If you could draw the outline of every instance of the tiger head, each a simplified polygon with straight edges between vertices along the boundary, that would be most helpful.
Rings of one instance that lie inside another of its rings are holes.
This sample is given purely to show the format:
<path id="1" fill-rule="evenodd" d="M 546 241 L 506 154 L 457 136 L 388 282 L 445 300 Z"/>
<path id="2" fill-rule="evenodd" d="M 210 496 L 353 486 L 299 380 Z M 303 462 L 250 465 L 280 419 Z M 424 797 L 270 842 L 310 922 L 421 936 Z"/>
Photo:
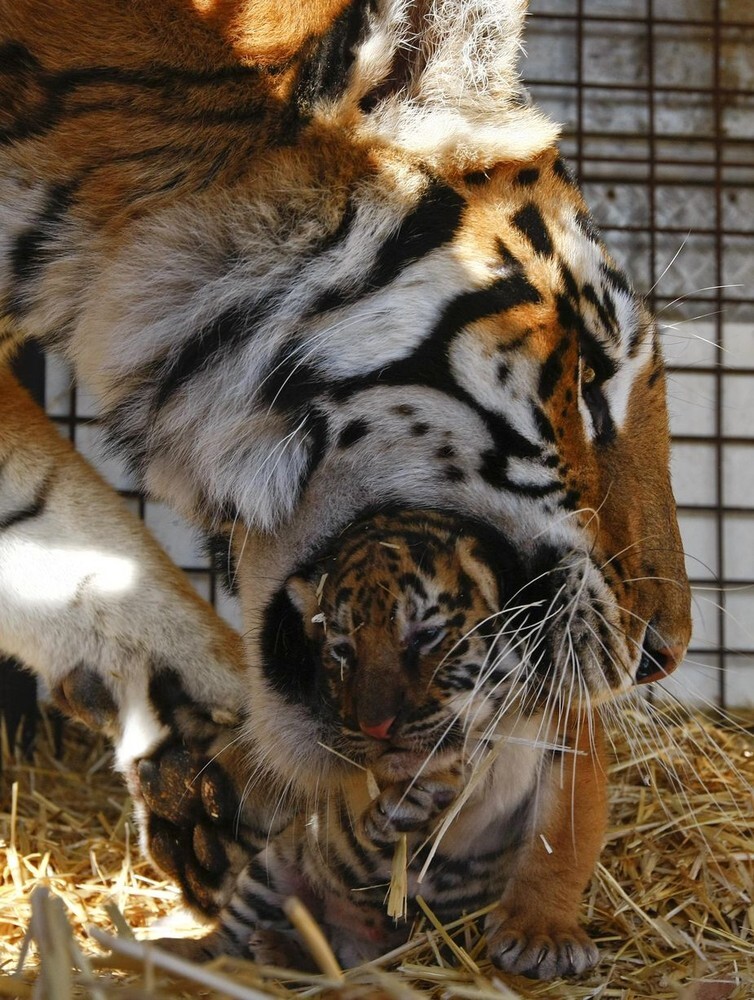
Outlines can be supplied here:
<path id="1" fill-rule="evenodd" d="M 663 367 L 655 324 L 608 251 L 554 142 L 558 130 L 528 102 L 516 75 L 524 0 L 281 0 L 279 4 L 171 3 L 142 23 L 139 4 L 119 8 L 116 43 L 102 18 L 85 18 L 68 66 L 62 66 L 55 25 L 81 21 L 77 4 L 70 0 L 50 7 L 51 22 L 14 40 L 1 65 L 9 94 L 6 133 L 14 144 L 13 170 L 38 171 L 15 184 L 7 238 L 11 303 L 16 317 L 42 337 L 59 340 L 101 402 L 111 436 L 148 490 L 210 526 L 232 525 L 251 667 L 263 665 L 258 639 L 274 616 L 276 588 L 368 511 L 398 507 L 439 511 L 485 523 L 515 550 L 526 586 L 522 599 L 539 609 L 541 666 L 552 687 L 577 684 L 598 700 L 671 670 L 682 657 L 690 634 L 689 594 L 669 477 L 669 443 Z M 127 67 L 111 65 L 125 51 Z"/>
<path id="2" fill-rule="evenodd" d="M 450 195 L 428 188 L 415 213 L 421 220 L 454 218 L 444 243 L 404 266 L 394 284 L 325 311 L 327 325 L 317 341 L 317 376 L 310 361 L 281 366 L 269 404 L 274 408 L 284 397 L 309 428 L 315 462 L 277 550 L 288 552 L 287 569 L 312 558 L 329 537 L 337 545 L 344 522 L 362 516 L 363 509 L 395 504 L 476 518 L 498 532 L 500 549 L 514 548 L 518 562 L 517 601 L 530 609 L 514 623 L 527 627 L 526 652 L 532 671 L 527 684 L 547 694 L 560 689 L 593 703 L 670 673 L 682 659 L 690 635 L 689 594 L 669 475 L 669 443 L 663 363 L 654 322 L 605 248 L 572 177 L 552 149 L 522 164 L 500 164 L 478 177 L 458 179 L 453 191 L 465 204 L 456 217 L 449 210 Z M 263 566 L 250 552 L 238 569 L 243 592 L 258 595 Z M 379 301 L 386 314 L 372 333 L 369 328 Z M 359 371 L 330 377 L 325 373 L 352 364 Z M 274 605 L 262 612 L 275 620 Z"/>
<path id="3" fill-rule="evenodd" d="M 256 196 L 264 206 L 265 254 L 245 258 L 255 305 L 229 311 L 202 344 L 226 337 L 236 353 L 227 361 L 244 414 L 235 414 L 219 379 L 204 394 L 194 373 L 209 358 L 193 344 L 163 373 L 160 416 L 149 432 L 159 440 L 159 419 L 193 422 L 197 442 L 206 441 L 196 463 L 206 468 L 204 497 L 232 508 L 260 542 L 244 544 L 238 574 L 251 636 L 258 633 L 260 617 L 274 620 L 273 583 L 316 555 L 365 511 L 394 506 L 435 510 L 486 524 L 515 551 L 520 569 L 520 601 L 531 606 L 526 622 L 540 622 L 529 652 L 547 689 L 579 687 L 594 702 L 665 675 L 679 665 L 690 636 L 689 592 L 669 475 L 669 438 L 663 363 L 656 324 L 607 249 L 570 171 L 553 145 L 554 129 L 524 99 L 514 78 L 511 45 L 524 4 L 507 4 L 504 17 L 486 0 L 458 4 L 455 22 L 444 4 L 351 4 L 304 49 L 292 94 L 307 106 L 294 149 L 270 148 L 255 169 Z M 226 240 L 243 257 L 242 240 L 249 241 L 249 208 L 229 210 Z M 216 410 L 227 431 L 215 459 L 203 425 Z M 192 399 L 205 402 L 193 419 L 185 405 Z"/>

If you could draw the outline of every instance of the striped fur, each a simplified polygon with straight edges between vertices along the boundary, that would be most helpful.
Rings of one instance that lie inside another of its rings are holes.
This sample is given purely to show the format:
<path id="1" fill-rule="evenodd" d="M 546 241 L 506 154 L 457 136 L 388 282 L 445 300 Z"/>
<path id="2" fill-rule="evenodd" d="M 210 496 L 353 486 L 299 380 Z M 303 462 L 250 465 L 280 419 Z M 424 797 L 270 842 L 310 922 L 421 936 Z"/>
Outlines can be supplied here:
<path id="1" fill-rule="evenodd" d="M 92 0 L 14 0 L 0 12 L 0 364 L 29 335 L 65 355 L 98 402 L 112 442 L 147 491 L 228 540 L 245 620 L 243 697 L 232 656 L 175 657 L 173 629 L 156 627 L 148 598 L 135 600 L 123 643 L 117 603 L 65 600 L 54 618 L 58 643 L 74 653 L 82 633 L 103 636 L 99 655 L 54 669 L 40 656 L 33 668 L 69 686 L 63 701 L 97 717 L 97 698 L 82 706 L 81 691 L 95 677 L 120 734 L 140 734 L 120 752 L 130 762 L 169 739 L 214 744 L 218 694 L 234 712 L 242 702 L 253 752 L 275 782 L 304 797 L 312 780 L 339 780 L 310 706 L 269 673 L 268 643 L 284 582 L 334 545 L 348 525 L 386 509 L 424 509 L 486 526 L 513 555 L 532 610 L 527 657 L 544 699 L 572 698 L 585 708 L 676 667 L 689 638 L 689 597 L 670 483 L 664 372 L 655 324 L 601 240 L 576 183 L 553 144 L 557 130 L 530 104 L 517 79 L 516 59 L 525 5 L 521 0 L 138 1 L 106 7 Z M 38 431 L 20 450 L 26 473 L 0 478 L 0 567 L 7 606 L 18 608 L 24 577 L 5 556 L 33 521 L 51 547 L 62 528 L 87 538 L 91 476 L 72 462 L 70 507 L 45 478 L 53 438 Z M 228 640 L 222 626 L 177 590 L 169 571 L 155 568 L 155 590 L 181 621 L 193 620 L 214 651 Z M 158 567 L 148 541 L 108 503 L 96 504 L 100 545 L 127 529 L 137 563 Z M 29 614 L 6 615 L 0 601 L 0 643 L 29 650 L 37 637 Z M 138 698 L 129 701 L 120 682 L 133 634 L 148 636 Z M 19 420 L 26 410 L 10 380 L 10 409 Z M 172 726 L 190 704 L 191 727 Z M 168 676 L 186 696 L 172 704 Z M 12 440 L 0 424 L 0 448 Z"/>

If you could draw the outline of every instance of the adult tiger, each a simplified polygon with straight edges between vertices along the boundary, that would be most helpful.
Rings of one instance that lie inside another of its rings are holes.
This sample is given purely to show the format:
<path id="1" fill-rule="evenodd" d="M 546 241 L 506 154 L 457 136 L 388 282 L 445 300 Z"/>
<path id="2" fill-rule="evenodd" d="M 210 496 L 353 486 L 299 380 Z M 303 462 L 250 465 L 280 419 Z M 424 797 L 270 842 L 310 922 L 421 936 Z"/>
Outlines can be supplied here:
<path id="1" fill-rule="evenodd" d="M 244 652 L 253 691 L 263 683 L 260 623 L 276 610 L 272 596 L 286 576 L 363 511 L 384 506 L 432 507 L 487 522 L 514 545 L 529 580 L 538 579 L 548 626 L 542 652 L 550 685 L 579 684 L 595 701 L 675 668 L 689 636 L 689 599 L 668 474 L 668 437 L 662 360 L 654 323 L 608 254 L 554 142 L 556 129 L 525 101 L 514 68 L 525 4 L 487 0 L 322 0 L 312 4 L 170 0 L 160 3 L 9 0 L 0 6 L 0 284 L 3 358 L 27 334 L 65 353 L 100 402 L 112 438 L 148 490 L 214 530 L 233 524 L 236 576 L 249 635 Z M 203 739 L 242 702 L 237 648 L 208 611 L 198 606 L 99 490 L 96 532 L 87 516 L 91 478 L 36 421 L 32 436 L 22 433 L 30 406 L 7 374 L 0 442 L 7 465 L 0 483 L 0 643 L 39 670 L 63 700 L 117 729 L 124 768 L 175 729 Z M 38 601 L 25 582 L 50 564 L 49 548 L 64 549 L 61 573 L 79 576 L 44 599 L 45 629 L 37 628 Z M 312 749 L 303 738 L 274 756 L 282 780 L 304 784 Z M 194 647 L 169 616 L 199 621 L 202 641 Z M 278 736 L 272 718 L 260 717 L 257 734 L 273 747 Z M 153 578 L 143 592 L 135 583 L 143 551 Z M 171 701 L 176 676 L 185 695 Z"/>

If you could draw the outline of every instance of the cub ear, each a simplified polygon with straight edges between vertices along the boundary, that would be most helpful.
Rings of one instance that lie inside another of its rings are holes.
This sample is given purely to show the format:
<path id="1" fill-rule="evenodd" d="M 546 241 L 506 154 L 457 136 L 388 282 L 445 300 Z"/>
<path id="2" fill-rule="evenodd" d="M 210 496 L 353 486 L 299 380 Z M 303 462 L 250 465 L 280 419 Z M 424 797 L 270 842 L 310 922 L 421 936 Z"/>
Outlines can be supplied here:
<path id="1" fill-rule="evenodd" d="M 315 629 L 319 628 L 321 633 L 322 626 L 312 623 L 312 607 L 316 608 L 316 596 L 314 587 L 302 576 L 293 576 L 276 592 L 265 609 L 260 643 L 263 673 L 269 683 L 289 702 L 312 705 L 316 690 L 318 656 L 313 640 L 316 636 Z"/>
<path id="2" fill-rule="evenodd" d="M 313 620 L 320 614 L 320 610 L 317 598 L 317 586 L 312 580 L 300 575 L 293 575 L 286 580 L 285 589 L 292 604 L 301 615 L 303 628 L 308 638 L 314 639 L 322 635 L 323 629 L 321 622 Z"/>
<path id="3" fill-rule="evenodd" d="M 554 143 L 559 128 L 531 106 L 517 74 L 527 2 L 523 0 L 352 0 L 314 44 L 301 65 L 297 97 L 300 105 L 318 118 L 353 130 L 356 135 L 400 147 L 422 158 L 430 167 L 480 170 L 500 161 L 530 159 Z"/>
<path id="4" fill-rule="evenodd" d="M 500 610 L 502 602 L 501 590 L 496 576 L 484 558 L 484 554 L 481 548 L 481 543 L 476 539 L 464 537 L 458 539 L 456 549 L 461 566 L 466 573 L 479 587 L 489 607 L 495 611 Z"/>

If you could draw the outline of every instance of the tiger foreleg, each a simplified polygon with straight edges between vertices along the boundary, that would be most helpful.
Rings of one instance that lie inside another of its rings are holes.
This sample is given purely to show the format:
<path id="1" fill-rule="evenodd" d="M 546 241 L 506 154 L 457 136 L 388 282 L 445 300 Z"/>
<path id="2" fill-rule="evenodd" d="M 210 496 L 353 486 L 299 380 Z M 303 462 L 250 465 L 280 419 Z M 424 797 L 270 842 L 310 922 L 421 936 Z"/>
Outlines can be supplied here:
<path id="1" fill-rule="evenodd" d="M 148 797 L 141 794 L 139 762 L 181 756 L 206 760 L 234 739 L 246 693 L 240 639 L 196 593 L 116 495 L 58 434 L 51 423 L 7 370 L 0 369 L 0 648 L 18 658 L 42 679 L 54 703 L 69 715 L 113 737 L 117 764 L 138 799 L 143 839 L 147 847 L 158 820 L 172 813 L 183 839 L 194 837 L 201 810 L 190 792 L 163 780 L 161 794 L 153 783 Z"/>
<path id="2" fill-rule="evenodd" d="M 501 901 L 486 921 L 488 953 L 492 962 L 505 971 L 538 979 L 550 979 L 556 976 L 580 974 L 595 965 L 599 957 L 597 948 L 579 924 L 579 913 L 582 894 L 593 872 L 603 841 L 606 825 L 606 777 L 602 757 L 601 737 L 596 717 L 589 725 L 582 719 L 571 731 L 573 753 L 551 762 L 549 772 L 540 786 L 541 808 L 530 840 L 522 849 Z"/>
<path id="3" fill-rule="evenodd" d="M 216 915 L 230 900 L 242 870 L 277 835 L 288 825 L 298 804 L 278 789 L 276 783 L 254 764 L 259 755 L 232 729 L 220 730 L 211 743 L 165 741 L 155 752 L 139 761 L 133 788 L 149 852 L 156 864 L 180 885 L 187 902 L 207 915 Z"/>

